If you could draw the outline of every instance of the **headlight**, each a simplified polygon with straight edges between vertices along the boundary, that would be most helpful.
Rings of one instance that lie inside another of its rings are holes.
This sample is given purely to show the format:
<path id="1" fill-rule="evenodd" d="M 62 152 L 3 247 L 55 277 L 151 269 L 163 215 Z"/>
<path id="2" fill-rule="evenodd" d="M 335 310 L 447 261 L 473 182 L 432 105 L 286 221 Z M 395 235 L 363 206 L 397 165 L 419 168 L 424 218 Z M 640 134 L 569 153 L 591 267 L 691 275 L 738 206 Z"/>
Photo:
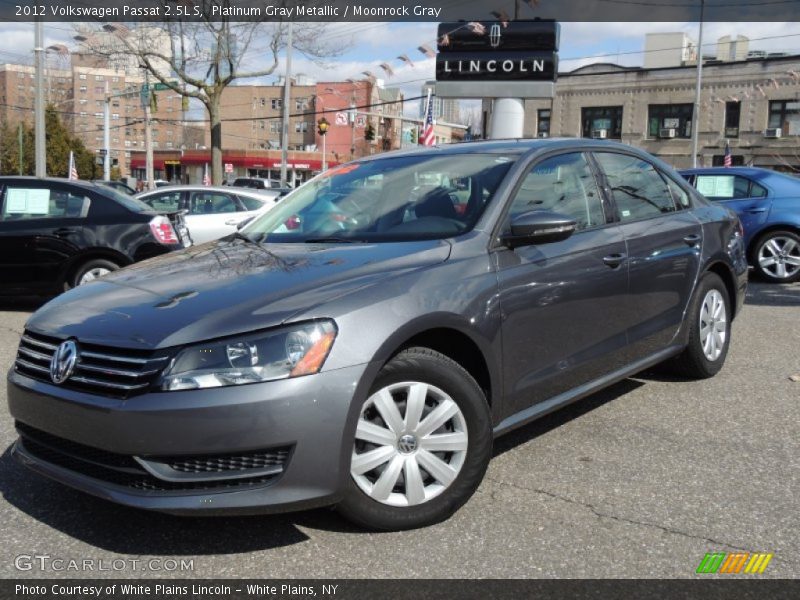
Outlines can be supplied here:
<path id="1" fill-rule="evenodd" d="M 162 389 L 170 391 L 218 387 L 270 381 L 318 373 L 327 357 L 336 335 L 336 327 L 332 320 L 324 320 L 307 323 L 187 348 L 181 351 L 172 362 L 162 377 Z"/>

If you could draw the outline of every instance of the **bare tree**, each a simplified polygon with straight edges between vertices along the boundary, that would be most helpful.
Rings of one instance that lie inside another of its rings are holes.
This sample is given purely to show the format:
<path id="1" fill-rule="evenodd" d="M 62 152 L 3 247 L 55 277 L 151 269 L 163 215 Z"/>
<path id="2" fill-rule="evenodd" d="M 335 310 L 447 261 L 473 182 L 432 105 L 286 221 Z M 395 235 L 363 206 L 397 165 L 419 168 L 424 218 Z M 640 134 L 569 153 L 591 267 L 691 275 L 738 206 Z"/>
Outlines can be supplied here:
<path id="1" fill-rule="evenodd" d="M 144 24 L 132 29 L 120 24 L 106 24 L 92 31 L 82 30 L 78 37 L 89 53 L 105 58 L 117 66 L 134 63 L 134 68 L 142 67 L 175 93 L 201 101 L 206 108 L 210 127 L 212 178 L 214 185 L 223 180 L 221 102 L 223 91 L 236 80 L 262 77 L 272 74 L 278 66 L 280 53 L 286 48 L 287 22 L 231 22 L 228 18 L 212 17 L 212 6 L 227 7 L 227 0 L 206 0 L 195 3 L 203 12 L 203 18 L 194 21 L 178 20 Z M 325 36 L 328 23 L 294 23 L 292 49 L 317 62 L 341 54 L 346 48 L 339 39 L 332 42 Z"/>

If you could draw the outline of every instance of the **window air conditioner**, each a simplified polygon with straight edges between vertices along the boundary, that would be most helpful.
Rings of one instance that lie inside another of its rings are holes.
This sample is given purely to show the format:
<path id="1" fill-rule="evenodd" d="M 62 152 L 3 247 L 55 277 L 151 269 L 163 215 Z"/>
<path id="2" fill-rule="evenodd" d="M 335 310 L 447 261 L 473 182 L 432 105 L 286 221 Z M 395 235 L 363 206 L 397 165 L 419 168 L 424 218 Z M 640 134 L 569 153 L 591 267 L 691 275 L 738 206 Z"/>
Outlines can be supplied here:
<path id="1" fill-rule="evenodd" d="M 592 131 L 592 138 L 597 139 L 606 139 L 608 135 L 608 130 L 606 129 L 598 129 Z"/>
<path id="2" fill-rule="evenodd" d="M 782 132 L 781 128 L 769 128 L 765 130 L 764 135 L 765 138 L 782 138 Z"/>
<path id="3" fill-rule="evenodd" d="M 676 129 L 672 128 L 664 128 L 659 130 L 659 138 L 675 138 L 677 133 Z"/>

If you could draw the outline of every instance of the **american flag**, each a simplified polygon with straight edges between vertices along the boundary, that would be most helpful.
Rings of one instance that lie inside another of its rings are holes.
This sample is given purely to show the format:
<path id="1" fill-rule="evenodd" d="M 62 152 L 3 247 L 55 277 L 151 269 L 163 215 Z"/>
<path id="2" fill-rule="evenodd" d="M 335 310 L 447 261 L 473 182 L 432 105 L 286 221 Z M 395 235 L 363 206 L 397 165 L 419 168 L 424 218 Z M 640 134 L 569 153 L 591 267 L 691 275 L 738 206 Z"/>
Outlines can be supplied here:
<path id="1" fill-rule="evenodd" d="M 433 106 L 431 94 L 429 90 L 427 101 L 423 129 L 419 138 L 419 144 L 427 146 L 433 146 L 435 142 L 435 138 L 433 118 Z"/>
<path id="2" fill-rule="evenodd" d="M 728 142 L 726 142 L 725 151 L 723 162 L 724 167 L 732 167 L 732 156 L 730 147 Z"/>
<path id="3" fill-rule="evenodd" d="M 203 183 L 204 186 L 210 186 L 211 184 L 211 179 L 209 173 L 208 165 L 206 162 L 204 170 Z"/>
<path id="4" fill-rule="evenodd" d="M 70 151 L 69 162 L 69 169 L 68 180 L 78 180 L 79 178 L 77 170 L 75 163 L 73 151 Z"/>

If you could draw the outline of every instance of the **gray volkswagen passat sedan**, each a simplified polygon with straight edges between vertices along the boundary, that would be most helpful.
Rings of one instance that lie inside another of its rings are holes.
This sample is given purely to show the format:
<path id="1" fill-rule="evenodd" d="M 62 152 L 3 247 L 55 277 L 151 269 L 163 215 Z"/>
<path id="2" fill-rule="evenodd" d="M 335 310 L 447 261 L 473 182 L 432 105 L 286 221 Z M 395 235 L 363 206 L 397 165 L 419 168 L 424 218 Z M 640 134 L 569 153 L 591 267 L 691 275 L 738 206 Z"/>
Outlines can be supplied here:
<path id="1" fill-rule="evenodd" d="M 399 529 L 428 525 L 447 517 L 468 499 L 482 480 L 495 437 L 650 366 L 667 361 L 689 377 L 709 377 L 720 371 L 729 347 L 732 320 L 743 305 L 746 269 L 740 224 L 732 213 L 703 199 L 668 166 L 643 152 L 618 144 L 585 140 L 486 141 L 385 155 L 347 164 L 318 176 L 234 236 L 135 265 L 64 294 L 38 310 L 28 322 L 8 382 L 8 399 L 20 436 L 13 453 L 31 469 L 86 492 L 127 505 L 179 514 L 270 512 L 335 504 L 346 517 L 373 529 Z"/>

